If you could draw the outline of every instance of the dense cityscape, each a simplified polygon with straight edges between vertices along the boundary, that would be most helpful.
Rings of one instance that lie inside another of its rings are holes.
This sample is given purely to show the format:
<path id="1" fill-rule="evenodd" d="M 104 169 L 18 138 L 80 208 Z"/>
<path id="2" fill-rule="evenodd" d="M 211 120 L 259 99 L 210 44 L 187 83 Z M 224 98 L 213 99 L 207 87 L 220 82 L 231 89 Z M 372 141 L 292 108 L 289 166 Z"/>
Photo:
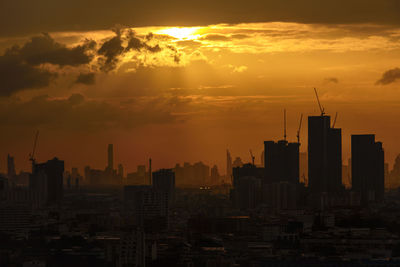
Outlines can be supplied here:
<path id="1" fill-rule="evenodd" d="M 64 160 L 54 158 L 42 163 L 36 163 L 35 152 L 39 131 L 36 135 L 30 158 L 32 171 L 17 173 L 13 156 L 7 155 L 7 174 L 2 174 L 0 182 L 0 229 L 1 235 L 0 266 L 230 266 L 280 266 L 329 264 L 344 266 L 348 265 L 385 266 L 400 264 L 400 232 L 398 222 L 400 214 L 400 192 L 395 188 L 385 188 L 385 180 L 400 180 L 399 160 L 390 172 L 385 161 L 383 144 L 375 139 L 375 134 L 351 135 L 351 158 L 347 166 L 342 164 L 342 128 L 335 128 L 336 116 L 334 120 L 324 112 L 317 95 L 321 115 L 308 117 L 308 142 L 307 153 L 300 153 L 300 132 L 303 116 L 301 116 L 296 142 L 288 142 L 285 123 L 283 140 L 264 142 L 264 150 L 258 161 L 250 149 L 250 162 L 245 164 L 239 156 L 234 159 L 226 150 L 226 174 L 221 176 L 217 166 L 209 167 L 201 162 L 178 164 L 170 169 L 153 170 L 151 158 L 147 165 L 139 165 L 136 172 L 125 174 L 123 165 L 114 163 L 114 146 L 110 143 L 107 148 L 107 166 L 102 170 L 85 167 L 82 175 L 78 168 L 64 169 Z M 286 110 L 283 118 L 286 124 Z"/>

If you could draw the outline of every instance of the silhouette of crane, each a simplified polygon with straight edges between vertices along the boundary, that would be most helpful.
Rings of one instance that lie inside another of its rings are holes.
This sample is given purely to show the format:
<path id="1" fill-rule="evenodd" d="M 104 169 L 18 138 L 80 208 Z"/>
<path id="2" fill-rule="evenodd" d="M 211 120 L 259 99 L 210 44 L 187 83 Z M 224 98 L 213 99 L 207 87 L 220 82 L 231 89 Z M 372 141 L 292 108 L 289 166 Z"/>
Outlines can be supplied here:
<path id="1" fill-rule="evenodd" d="M 338 114 L 338 112 L 336 112 L 333 123 L 331 128 L 334 128 L 335 126 Z"/>
<path id="2" fill-rule="evenodd" d="M 296 134 L 297 138 L 297 141 L 300 145 L 300 133 L 302 124 L 303 114 L 301 114 L 300 119 L 298 131 L 297 132 L 297 136 Z"/>
<path id="3" fill-rule="evenodd" d="M 320 102 L 318 95 L 317 90 L 315 87 L 314 89 L 316 97 L 319 107 L 319 108 L 321 112 L 321 116 L 324 116 L 325 115 L 325 111 L 323 107 Z"/>
<path id="4" fill-rule="evenodd" d="M 249 150 L 251 157 L 252 161 L 252 165 L 256 164 L 255 163 L 255 156 L 253 154 L 251 149 Z"/>
<path id="5" fill-rule="evenodd" d="M 34 142 L 33 146 L 32 153 L 29 154 L 29 160 L 31 161 L 32 167 L 32 171 L 33 173 L 35 162 L 35 156 L 34 158 L 37 143 L 39 132 L 40 131 L 36 131 Z"/>

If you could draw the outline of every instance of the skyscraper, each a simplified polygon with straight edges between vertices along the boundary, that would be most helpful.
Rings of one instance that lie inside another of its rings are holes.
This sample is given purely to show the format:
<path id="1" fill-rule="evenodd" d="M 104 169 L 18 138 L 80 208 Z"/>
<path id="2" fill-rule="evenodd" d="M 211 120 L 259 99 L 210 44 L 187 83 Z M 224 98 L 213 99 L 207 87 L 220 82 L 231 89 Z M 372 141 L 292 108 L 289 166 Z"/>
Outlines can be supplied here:
<path id="1" fill-rule="evenodd" d="M 109 144 L 108 147 L 108 164 L 107 168 L 110 170 L 113 170 L 114 169 L 114 165 L 113 148 L 113 144 Z"/>
<path id="2" fill-rule="evenodd" d="M 228 149 L 227 152 L 227 164 L 226 175 L 228 180 L 231 180 L 232 178 L 232 158 L 230 153 Z"/>
<path id="3" fill-rule="evenodd" d="M 371 201 L 382 201 L 384 197 L 384 151 L 382 147 L 382 142 L 375 142 L 375 135 L 370 134 L 368 135 L 351 135 L 351 142 L 352 166 L 352 189 L 357 192 L 361 193 L 361 200 L 364 205 Z"/>
<path id="4" fill-rule="evenodd" d="M 266 176 L 267 182 L 285 182 L 298 183 L 299 179 L 299 143 L 288 143 L 285 139 L 277 142 L 271 141 L 265 141 L 264 144 L 265 157 L 264 158 L 264 165 Z"/>
<path id="5" fill-rule="evenodd" d="M 168 194 L 168 198 L 170 202 L 174 199 L 175 189 L 175 174 L 172 169 L 161 169 L 157 171 L 152 173 L 152 184 L 154 189 L 166 192 Z"/>
<path id="6" fill-rule="evenodd" d="M 9 179 L 15 177 L 16 175 L 15 166 L 14 157 L 11 157 L 8 153 L 7 158 L 7 174 Z"/>
<path id="7" fill-rule="evenodd" d="M 46 204 L 51 205 L 60 203 L 63 197 L 63 181 L 64 165 L 64 161 L 59 160 L 58 158 L 53 158 L 55 159 L 50 160 L 45 163 L 37 164 L 34 165 L 34 169 L 30 179 L 30 188 L 35 191 L 43 194 L 44 199 Z"/>
<path id="8" fill-rule="evenodd" d="M 330 123 L 330 116 L 310 116 L 308 119 L 308 166 L 309 186 L 312 192 L 312 193 L 333 192 L 340 190 L 342 187 L 342 167 L 341 134 L 341 129 L 337 128 L 331 128 Z"/>

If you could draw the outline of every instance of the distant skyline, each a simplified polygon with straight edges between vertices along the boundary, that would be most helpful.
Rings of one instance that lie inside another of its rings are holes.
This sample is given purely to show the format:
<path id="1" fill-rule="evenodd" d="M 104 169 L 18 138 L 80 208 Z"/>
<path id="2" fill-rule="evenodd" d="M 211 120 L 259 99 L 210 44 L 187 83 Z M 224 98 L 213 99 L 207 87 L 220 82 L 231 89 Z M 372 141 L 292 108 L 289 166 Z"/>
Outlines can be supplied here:
<path id="1" fill-rule="evenodd" d="M 300 114 L 307 116 L 320 114 L 312 88 L 318 88 L 321 101 L 328 115 L 334 116 L 338 111 L 337 127 L 342 128 L 344 163 L 350 156 L 350 134 L 374 134 L 384 145 L 386 160 L 391 166 L 400 149 L 399 135 L 400 97 L 400 4 L 396 0 L 373 1 L 326 1 L 323 6 L 317 0 L 287 1 L 251 1 L 247 4 L 223 1 L 194 3 L 180 1 L 133 4 L 127 2 L 108 9 L 105 1 L 90 2 L 60 1 L 55 5 L 42 1 L 34 2 L 20 0 L 8 2 L 0 12 L 0 21 L 10 26 L 0 28 L 0 170 L 4 172 L 7 153 L 14 155 L 17 169 L 29 170 L 28 155 L 32 147 L 35 131 L 40 130 L 37 152 L 38 161 L 45 161 L 55 156 L 64 159 L 66 168 L 90 166 L 102 169 L 107 163 L 107 144 L 114 144 L 115 164 L 122 163 L 128 172 L 153 157 L 154 168 L 169 168 L 176 163 L 202 161 L 210 165 L 217 164 L 223 174 L 226 168 L 225 158 L 226 149 L 230 149 L 232 157 L 241 156 L 244 162 L 251 161 L 248 150 L 252 149 L 258 160 L 265 140 L 283 139 L 282 118 L 283 109 L 287 109 L 288 140 L 295 141 Z M 303 123 L 300 151 L 307 151 L 307 123 Z"/>

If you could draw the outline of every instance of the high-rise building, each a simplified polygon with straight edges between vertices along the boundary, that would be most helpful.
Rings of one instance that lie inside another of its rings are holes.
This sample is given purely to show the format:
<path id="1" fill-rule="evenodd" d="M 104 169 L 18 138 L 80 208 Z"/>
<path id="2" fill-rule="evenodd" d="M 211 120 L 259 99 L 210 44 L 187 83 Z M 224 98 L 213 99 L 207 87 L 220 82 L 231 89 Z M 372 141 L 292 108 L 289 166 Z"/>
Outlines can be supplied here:
<path id="1" fill-rule="evenodd" d="M 114 168 L 114 159 L 113 148 L 113 144 L 109 144 L 108 147 L 108 164 L 107 168 L 110 170 L 113 170 Z"/>
<path id="2" fill-rule="evenodd" d="M 299 179 L 299 143 L 288 143 L 285 139 L 277 142 L 271 141 L 264 141 L 265 161 L 264 165 L 265 167 L 265 176 L 268 182 L 285 182 L 298 183 Z"/>
<path id="3" fill-rule="evenodd" d="M 165 191 L 156 189 L 149 185 L 139 185 L 135 186 L 124 186 L 124 201 L 126 212 L 132 214 L 136 225 L 141 226 L 145 228 L 156 229 L 167 229 L 169 220 L 169 204 L 168 195 Z"/>
<path id="4" fill-rule="evenodd" d="M 232 176 L 232 158 L 230 153 L 228 149 L 227 152 L 227 160 L 226 175 L 228 180 L 230 180 Z"/>
<path id="5" fill-rule="evenodd" d="M 361 200 L 363 204 L 367 204 L 372 201 L 383 201 L 384 197 L 384 151 L 382 147 L 382 142 L 375 142 L 375 135 L 370 134 L 368 135 L 352 135 L 351 138 L 352 171 L 352 189 L 357 192 L 361 193 Z"/>
<path id="6" fill-rule="evenodd" d="M 34 164 L 33 172 L 30 178 L 30 188 L 35 191 L 42 193 L 46 204 L 51 205 L 60 203 L 63 197 L 63 183 L 64 165 L 64 161 L 59 160 L 58 158 L 53 158 L 55 159 L 50 160 L 45 163 L 38 164 Z"/>
<path id="7" fill-rule="evenodd" d="M 124 169 L 122 164 L 118 164 L 118 176 L 123 177 L 124 175 Z"/>
<path id="8" fill-rule="evenodd" d="M 11 179 L 16 176 L 15 166 L 14 157 L 11 157 L 8 153 L 7 158 L 7 174 L 9 179 Z"/>
<path id="9" fill-rule="evenodd" d="M 342 154 L 341 129 L 337 128 L 331 128 L 330 123 L 330 116 L 309 116 L 308 121 L 308 184 L 312 193 L 335 192 L 342 188 Z"/>
<path id="10" fill-rule="evenodd" d="M 175 193 L 175 174 L 172 169 L 161 169 L 157 171 L 152 173 L 152 185 L 154 189 L 166 192 L 168 194 L 168 198 L 171 204 L 172 200 L 173 201 Z"/>
<path id="11" fill-rule="evenodd" d="M 220 176 L 217 165 L 215 165 L 211 168 L 211 172 L 210 179 L 211 179 L 210 184 L 214 184 L 214 185 L 219 183 L 220 181 Z"/>

